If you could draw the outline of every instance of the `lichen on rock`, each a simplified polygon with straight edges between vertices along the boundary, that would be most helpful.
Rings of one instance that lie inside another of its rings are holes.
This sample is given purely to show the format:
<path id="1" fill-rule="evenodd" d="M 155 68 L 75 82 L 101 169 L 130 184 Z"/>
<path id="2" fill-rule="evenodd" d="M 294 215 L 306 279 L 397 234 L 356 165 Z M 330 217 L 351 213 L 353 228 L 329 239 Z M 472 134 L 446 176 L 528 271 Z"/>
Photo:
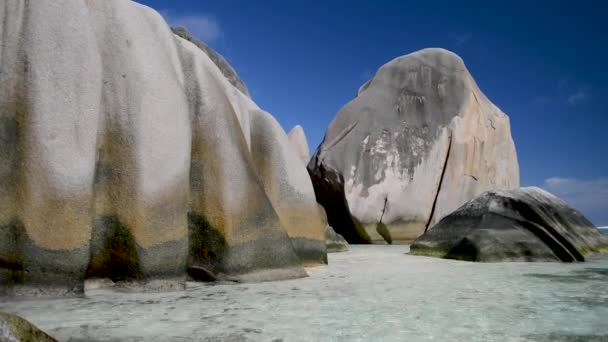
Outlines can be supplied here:
<path id="1" fill-rule="evenodd" d="M 216 55 L 174 34 L 157 12 L 135 2 L 120 0 L 31 1 L 17 0 L 0 4 L 2 58 L 0 62 L 0 180 L 0 295 L 59 296 L 83 294 L 85 277 L 107 278 L 121 286 L 151 290 L 183 288 L 188 268 L 203 268 L 217 277 L 241 281 L 263 281 L 307 276 L 302 265 L 326 263 L 324 224 L 318 214 L 313 188 L 306 169 L 289 146 L 287 135 L 271 115 L 261 110 L 251 99 L 233 69 Z"/>

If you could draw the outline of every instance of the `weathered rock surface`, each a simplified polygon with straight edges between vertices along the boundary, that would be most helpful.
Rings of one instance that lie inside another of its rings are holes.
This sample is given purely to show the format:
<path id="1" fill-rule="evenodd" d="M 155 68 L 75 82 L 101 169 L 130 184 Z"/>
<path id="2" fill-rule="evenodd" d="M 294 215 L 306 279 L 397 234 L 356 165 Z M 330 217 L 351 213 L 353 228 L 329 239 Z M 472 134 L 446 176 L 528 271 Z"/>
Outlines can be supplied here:
<path id="1" fill-rule="evenodd" d="M 349 245 L 347 241 L 341 235 L 336 233 L 334 229 L 328 224 L 327 217 L 324 208 L 320 205 L 318 205 L 319 211 L 323 221 L 325 225 L 325 235 L 327 250 L 328 253 L 344 252 L 349 250 Z"/>
<path id="2" fill-rule="evenodd" d="M 303 162 L 305 166 L 310 162 L 310 151 L 306 136 L 303 129 L 299 124 L 290 131 L 288 135 L 289 141 L 292 147 Z"/>
<path id="3" fill-rule="evenodd" d="M 325 262 L 324 226 L 319 215 L 311 182 L 306 171 L 290 148 L 287 136 L 278 123 L 271 115 L 260 110 L 250 99 L 235 91 L 210 63 L 210 59 L 200 58 L 200 51 L 190 44 L 178 39 L 185 75 L 194 75 L 185 79 L 190 98 L 191 112 L 200 113 L 193 122 L 194 132 L 192 151 L 191 193 L 196 194 L 196 199 L 192 201 L 192 212 L 201 211 L 190 223 L 201 226 L 200 231 L 209 223 L 216 227 L 226 226 L 223 230 L 238 228 L 233 237 L 247 239 L 246 231 L 266 240 L 264 249 L 275 251 L 290 248 L 282 241 L 283 228 L 277 237 L 274 226 L 284 227 L 299 257 L 305 264 Z M 217 241 L 216 236 L 192 236 L 192 241 Z M 220 201 L 228 201 L 232 204 L 218 202 L 217 194 L 204 189 L 216 189 L 225 192 Z M 215 90 L 206 90 L 215 83 Z M 207 254 L 202 250 L 194 254 Z M 237 261 L 247 259 L 238 256 Z M 270 258 L 268 262 L 278 262 Z M 269 230 L 264 231 L 265 224 Z M 257 252 L 251 251 L 254 257 Z"/>
<path id="4" fill-rule="evenodd" d="M 213 61 L 230 83 L 248 97 L 250 97 L 248 89 L 235 70 L 221 54 L 211 48 L 204 42 L 198 39 L 185 27 L 172 27 L 172 32 L 178 36 L 192 43 L 207 54 L 212 61 Z"/>
<path id="5" fill-rule="evenodd" d="M 597 228 L 580 213 L 555 196 L 538 188 L 523 188 L 515 190 L 486 192 L 444 218 L 434 227 L 414 242 L 410 248 L 410 254 L 422 255 L 471 261 L 562 261 L 566 262 L 585 261 L 586 257 L 596 254 L 608 252 L 608 237 L 603 236 Z"/>
<path id="6" fill-rule="evenodd" d="M 26 320 L 20 317 L 6 313 L 0 312 L 0 341 L 7 342 L 56 342 L 56 340 L 45 333 Z"/>
<path id="7" fill-rule="evenodd" d="M 467 201 L 487 190 L 515 188 L 519 186 L 519 170 L 508 117 L 483 95 L 459 56 L 442 49 L 426 49 L 396 59 L 381 67 L 373 78 L 361 87 L 357 97 L 341 110 L 328 128 L 324 139 L 308 165 L 318 199 L 327 211 L 331 226 L 351 243 L 416 239 L 435 223 Z"/>
<path id="8" fill-rule="evenodd" d="M 0 4 L 0 160 L 0 272 L 0 295 L 66 295 L 82 293 L 85 278 L 106 278 L 145 289 L 171 289 L 184 283 L 187 268 L 204 269 L 219 279 L 262 281 L 306 276 L 302 265 L 326 262 L 325 234 L 309 175 L 289 146 L 288 137 L 275 120 L 232 84 L 207 54 L 193 44 L 174 35 L 158 13 L 137 3 L 121 0 L 29 1 L 17 0 Z"/>
<path id="9" fill-rule="evenodd" d="M 332 253 L 348 251 L 349 247 L 348 243 L 341 235 L 337 234 L 334 230 L 330 225 L 326 225 L 326 229 L 325 231 L 327 251 L 328 253 Z"/>

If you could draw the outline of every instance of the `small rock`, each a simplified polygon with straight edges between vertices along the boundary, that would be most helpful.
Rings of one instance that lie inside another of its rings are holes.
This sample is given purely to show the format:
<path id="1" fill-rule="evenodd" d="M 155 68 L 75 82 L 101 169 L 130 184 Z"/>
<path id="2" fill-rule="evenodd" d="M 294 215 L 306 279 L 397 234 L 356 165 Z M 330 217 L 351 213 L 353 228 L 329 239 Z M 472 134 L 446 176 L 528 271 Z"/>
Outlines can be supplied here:
<path id="1" fill-rule="evenodd" d="M 18 316 L 6 313 L 0 312 L 0 341 L 15 342 L 29 341 L 34 342 L 55 342 L 58 341 L 48 335 L 26 320 Z"/>
<path id="2" fill-rule="evenodd" d="M 202 266 L 192 266 L 188 267 L 188 274 L 193 280 L 197 281 L 208 282 L 212 282 L 217 280 L 217 278 L 215 274 L 206 268 Z"/>

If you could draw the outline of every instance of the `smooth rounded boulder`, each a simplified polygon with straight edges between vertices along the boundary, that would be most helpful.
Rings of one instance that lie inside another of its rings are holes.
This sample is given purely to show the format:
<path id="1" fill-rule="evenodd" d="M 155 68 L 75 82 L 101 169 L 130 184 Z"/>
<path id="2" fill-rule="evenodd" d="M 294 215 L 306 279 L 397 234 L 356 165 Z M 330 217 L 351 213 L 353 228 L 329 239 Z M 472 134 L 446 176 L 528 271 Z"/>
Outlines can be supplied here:
<path id="1" fill-rule="evenodd" d="M 332 227 L 352 243 L 411 241 L 417 238 L 442 218 L 467 201 L 487 190 L 515 188 L 519 186 L 519 170 L 515 147 L 511 136 L 509 118 L 482 93 L 460 57 L 446 50 L 433 48 L 423 50 L 397 58 L 381 67 L 373 78 L 361 87 L 356 98 L 343 107 L 329 126 L 323 141 L 314 154 L 308 166 L 319 202 L 325 207 Z"/>
<path id="2" fill-rule="evenodd" d="M 2 59 L 0 63 L 0 174 L 0 296 L 61 296 L 83 294 L 85 278 L 104 278 L 143 290 L 167 290 L 183 288 L 188 269 L 209 272 L 210 278 L 249 281 L 287 279 L 306 276 L 303 264 L 326 264 L 324 225 L 318 213 L 313 188 L 306 170 L 290 147 L 287 135 L 270 114 L 262 111 L 243 91 L 234 86 L 212 58 L 213 54 L 174 34 L 157 12 L 135 2 L 120 0 L 29 1 L 17 0 L 0 5 Z"/>
<path id="3" fill-rule="evenodd" d="M 170 28 L 174 34 L 192 43 L 204 52 L 215 64 L 230 83 L 248 97 L 251 97 L 247 87 L 234 69 L 223 56 L 216 51 L 212 49 L 204 42 L 198 39 L 189 31 L 187 27 L 179 26 L 179 27 Z"/>
<path id="4" fill-rule="evenodd" d="M 608 252 L 608 237 L 602 235 L 600 231 L 579 212 L 557 197 L 539 188 L 530 187 L 506 191 L 495 191 L 487 192 L 472 200 L 451 214 L 442 219 L 439 223 L 411 245 L 409 254 L 470 261 L 491 262 L 514 261 L 554 261 L 571 262 L 584 261 L 590 257 Z"/>
<path id="5" fill-rule="evenodd" d="M 289 141 L 292 147 L 296 153 L 300 158 L 306 166 L 310 160 L 310 151 L 306 136 L 303 129 L 300 125 L 296 125 L 288 134 Z"/>

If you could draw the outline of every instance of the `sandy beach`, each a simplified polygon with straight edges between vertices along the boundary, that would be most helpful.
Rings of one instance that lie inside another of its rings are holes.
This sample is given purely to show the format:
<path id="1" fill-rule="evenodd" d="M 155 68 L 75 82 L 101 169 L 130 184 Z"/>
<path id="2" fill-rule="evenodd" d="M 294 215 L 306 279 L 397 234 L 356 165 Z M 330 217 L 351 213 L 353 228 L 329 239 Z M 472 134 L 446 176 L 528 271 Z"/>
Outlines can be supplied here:
<path id="1" fill-rule="evenodd" d="M 0 303 L 0 310 L 20 314 L 62 341 L 372 341 L 424 341 L 428 340 L 493 341 L 549 341 L 608 340 L 608 259 L 577 264 L 541 263 L 478 264 L 405 255 L 409 246 L 352 246 L 350 252 L 330 254 L 330 266 L 307 269 L 310 277 L 298 280 L 238 285 L 189 283 L 186 291 L 156 294 L 127 293 L 106 289 L 90 290 L 84 298 L 26 301 L 7 301 Z"/>

